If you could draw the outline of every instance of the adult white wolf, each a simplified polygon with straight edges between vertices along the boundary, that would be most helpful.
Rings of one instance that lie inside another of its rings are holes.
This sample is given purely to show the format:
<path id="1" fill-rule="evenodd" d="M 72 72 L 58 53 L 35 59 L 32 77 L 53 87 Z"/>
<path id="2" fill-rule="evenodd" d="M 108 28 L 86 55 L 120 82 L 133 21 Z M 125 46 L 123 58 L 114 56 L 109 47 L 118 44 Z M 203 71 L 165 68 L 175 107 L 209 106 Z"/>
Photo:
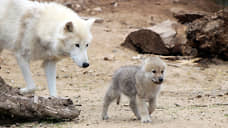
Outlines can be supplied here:
<path id="1" fill-rule="evenodd" d="M 51 96 L 57 96 L 56 87 L 56 62 L 61 59 L 65 57 L 71 57 L 78 66 L 85 68 L 89 66 L 87 54 L 87 48 L 91 41 L 92 37 L 90 30 L 91 27 L 94 22 L 94 19 L 86 20 L 81 19 L 74 11 L 59 4 L 55 3 L 44 3 L 34 2 L 26 0 L 0 0 L 0 52 L 4 49 L 8 49 L 15 53 L 18 64 L 21 69 L 23 75 L 27 85 L 26 88 L 20 89 L 21 93 L 27 93 L 35 91 L 36 87 L 31 74 L 29 66 L 29 62 L 35 60 L 43 60 L 43 66 L 45 70 L 46 75 L 48 84 L 49 92 Z"/>

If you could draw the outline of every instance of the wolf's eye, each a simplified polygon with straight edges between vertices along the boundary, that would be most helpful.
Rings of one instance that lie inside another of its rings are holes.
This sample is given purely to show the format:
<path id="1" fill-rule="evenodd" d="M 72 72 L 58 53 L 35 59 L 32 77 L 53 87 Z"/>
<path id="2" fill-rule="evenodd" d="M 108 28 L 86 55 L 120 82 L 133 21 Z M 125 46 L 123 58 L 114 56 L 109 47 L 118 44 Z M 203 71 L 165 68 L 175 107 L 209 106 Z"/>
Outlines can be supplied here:
<path id="1" fill-rule="evenodd" d="M 165 71 L 161 71 L 162 75 L 164 72 Z"/>
<path id="2" fill-rule="evenodd" d="M 88 47 L 88 44 L 86 44 L 86 47 Z"/>
<path id="3" fill-rule="evenodd" d="M 81 46 L 79 44 L 75 44 L 75 46 L 79 48 Z"/>
<path id="4" fill-rule="evenodd" d="M 152 73 L 156 73 L 155 69 L 154 71 L 153 69 Z"/>

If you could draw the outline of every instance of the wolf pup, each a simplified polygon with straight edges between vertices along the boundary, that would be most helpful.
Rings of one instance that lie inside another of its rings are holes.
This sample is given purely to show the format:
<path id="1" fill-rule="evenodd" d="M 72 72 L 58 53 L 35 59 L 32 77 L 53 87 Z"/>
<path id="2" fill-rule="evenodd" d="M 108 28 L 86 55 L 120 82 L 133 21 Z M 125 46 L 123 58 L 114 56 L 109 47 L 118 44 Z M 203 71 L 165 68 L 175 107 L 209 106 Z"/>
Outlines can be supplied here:
<path id="1" fill-rule="evenodd" d="M 68 8 L 56 3 L 44 3 L 34 2 L 26 0 L 0 0 L 0 52 L 5 49 L 11 50 L 15 55 L 19 66 L 26 82 L 26 88 L 22 88 L 19 92 L 24 93 L 34 92 L 36 88 L 35 84 L 32 78 L 32 73 L 30 72 L 29 63 L 30 61 L 39 60 L 43 60 L 43 66 L 45 70 L 50 96 L 57 96 L 56 87 L 56 62 L 63 58 L 67 57 L 71 57 L 76 64 L 81 67 L 85 68 L 89 66 L 89 63 L 87 55 L 87 49 L 92 39 L 92 36 L 90 30 L 91 27 L 94 22 L 94 19 L 86 20 L 81 19 L 74 11 Z"/>
<path id="2" fill-rule="evenodd" d="M 164 74 L 166 66 L 166 65 L 160 58 L 156 57 L 148 57 L 144 62 L 142 66 L 128 66 L 122 67 L 118 70 L 117 70 L 113 76 L 112 82 L 105 96 L 104 101 L 103 107 L 102 118 L 104 120 L 108 119 L 107 111 L 110 104 L 114 99 L 117 99 L 117 104 L 119 104 L 120 97 L 121 93 L 129 97 L 130 103 L 130 107 L 133 112 L 138 119 L 141 119 L 141 122 L 146 123 L 151 122 L 150 115 L 155 109 L 156 107 L 156 102 L 158 95 L 160 91 L 161 85 L 164 79 Z M 148 101 L 149 105 L 148 107 L 147 103 Z"/>

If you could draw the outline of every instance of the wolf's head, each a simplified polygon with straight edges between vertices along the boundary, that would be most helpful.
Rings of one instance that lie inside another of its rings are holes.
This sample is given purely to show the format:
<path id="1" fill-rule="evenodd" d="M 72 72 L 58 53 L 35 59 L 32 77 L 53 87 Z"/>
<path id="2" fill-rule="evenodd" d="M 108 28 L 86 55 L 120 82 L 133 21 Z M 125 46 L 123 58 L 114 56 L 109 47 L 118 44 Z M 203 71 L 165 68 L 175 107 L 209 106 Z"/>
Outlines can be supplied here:
<path id="1" fill-rule="evenodd" d="M 158 57 L 151 57 L 147 58 L 144 62 L 142 69 L 145 73 L 146 80 L 147 78 L 150 82 L 151 81 L 156 84 L 161 84 L 163 82 L 165 70 L 166 68 L 166 64 Z"/>
<path id="2" fill-rule="evenodd" d="M 95 20 L 95 19 L 84 20 L 79 18 L 78 20 L 74 21 L 66 21 L 61 28 L 61 34 L 59 39 L 58 40 L 58 46 L 56 46 L 57 48 L 58 53 L 63 56 L 70 56 L 76 64 L 80 67 L 81 67 L 85 68 L 89 66 L 89 63 L 87 53 L 87 49 L 92 39 L 92 35 L 90 31 L 91 27 Z"/>

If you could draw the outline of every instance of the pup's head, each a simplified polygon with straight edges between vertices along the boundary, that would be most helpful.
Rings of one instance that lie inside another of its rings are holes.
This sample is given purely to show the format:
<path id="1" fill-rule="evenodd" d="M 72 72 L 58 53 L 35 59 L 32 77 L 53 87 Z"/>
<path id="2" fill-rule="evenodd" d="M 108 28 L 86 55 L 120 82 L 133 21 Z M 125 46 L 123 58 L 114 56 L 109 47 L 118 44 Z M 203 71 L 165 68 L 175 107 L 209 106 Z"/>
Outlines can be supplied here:
<path id="1" fill-rule="evenodd" d="M 66 21 L 62 26 L 60 29 L 60 33 L 61 33 L 59 36 L 56 48 L 58 52 L 61 56 L 70 56 L 76 64 L 80 67 L 81 67 L 85 68 L 89 66 L 89 63 L 87 53 L 87 49 L 92 39 L 92 35 L 90 31 L 91 27 L 95 20 L 95 19 L 84 20 L 79 18 L 77 20 L 73 21 Z"/>
<path id="2" fill-rule="evenodd" d="M 164 79 L 164 75 L 166 67 L 166 64 L 158 57 L 151 57 L 147 58 L 144 62 L 143 67 L 142 65 L 142 69 L 145 73 L 145 76 L 148 81 L 151 81 L 156 84 L 160 84 L 162 83 Z"/>

